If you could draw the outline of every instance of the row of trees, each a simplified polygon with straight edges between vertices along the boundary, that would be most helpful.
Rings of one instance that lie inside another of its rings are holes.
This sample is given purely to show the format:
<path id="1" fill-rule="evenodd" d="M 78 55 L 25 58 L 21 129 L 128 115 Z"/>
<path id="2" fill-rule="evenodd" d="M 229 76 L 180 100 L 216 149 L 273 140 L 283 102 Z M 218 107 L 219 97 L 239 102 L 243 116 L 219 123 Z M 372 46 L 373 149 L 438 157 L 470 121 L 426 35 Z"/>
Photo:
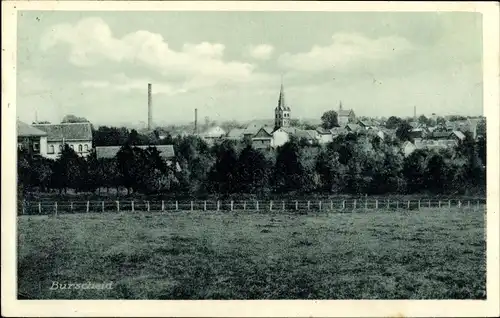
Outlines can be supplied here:
<path id="1" fill-rule="evenodd" d="M 134 136 L 131 132 L 116 157 L 111 159 L 97 159 L 95 152 L 85 159 L 79 156 L 69 147 L 64 148 L 59 158 L 54 161 L 19 153 L 18 177 L 21 191 L 41 191 L 73 189 L 84 192 L 97 192 L 108 188 L 125 189 L 129 193 L 176 193 L 193 196 L 209 194 L 226 195 L 237 193 L 264 195 L 271 193 L 304 193 L 313 192 L 361 194 L 408 193 L 424 192 L 437 193 L 464 193 L 468 191 L 485 191 L 486 140 L 474 141 L 470 136 L 456 148 L 438 151 L 418 150 L 405 158 L 401 150 L 401 141 L 396 138 L 383 140 L 377 136 L 361 133 L 341 135 L 328 144 L 320 147 L 312 147 L 294 138 L 274 151 L 263 151 L 252 148 L 251 143 L 226 141 L 210 146 L 201 139 L 193 136 L 172 138 L 176 157 L 170 162 L 164 161 L 154 146 L 144 150 L 134 147 Z"/>

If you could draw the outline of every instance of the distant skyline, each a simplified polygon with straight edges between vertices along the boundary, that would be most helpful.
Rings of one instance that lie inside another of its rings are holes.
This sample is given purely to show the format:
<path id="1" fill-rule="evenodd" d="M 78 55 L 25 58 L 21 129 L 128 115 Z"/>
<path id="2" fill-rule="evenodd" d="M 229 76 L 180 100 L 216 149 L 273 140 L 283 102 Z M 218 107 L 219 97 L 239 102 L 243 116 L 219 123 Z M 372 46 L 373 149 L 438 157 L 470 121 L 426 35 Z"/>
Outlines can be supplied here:
<path id="1" fill-rule="evenodd" d="M 186 123 L 193 120 L 194 109 L 198 108 L 200 120 L 207 116 L 217 121 L 273 118 L 282 76 L 284 82 L 286 101 L 292 109 L 292 118 L 319 118 L 326 110 L 337 109 L 341 100 L 344 108 L 351 108 L 360 116 L 413 116 L 413 107 L 417 106 L 417 114 L 462 115 L 483 115 L 482 42 L 481 14 L 464 12 L 436 13 L 245 12 L 105 12 L 24 11 L 18 14 L 17 111 L 19 119 L 32 123 L 37 112 L 39 120 L 58 122 L 67 114 L 85 117 L 97 125 L 130 123 L 135 126 L 147 121 L 147 83 L 153 83 L 153 122 L 158 123 Z"/>

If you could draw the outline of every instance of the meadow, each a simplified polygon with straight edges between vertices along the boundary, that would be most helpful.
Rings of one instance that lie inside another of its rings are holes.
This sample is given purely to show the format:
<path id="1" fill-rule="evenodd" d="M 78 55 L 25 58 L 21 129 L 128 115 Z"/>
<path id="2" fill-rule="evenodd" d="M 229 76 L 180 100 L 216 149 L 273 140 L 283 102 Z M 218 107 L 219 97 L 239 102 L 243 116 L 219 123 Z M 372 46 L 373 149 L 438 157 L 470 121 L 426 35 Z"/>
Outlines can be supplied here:
<path id="1" fill-rule="evenodd" d="M 423 208 L 419 210 L 386 210 L 360 211 L 348 213 L 311 211 L 307 213 L 231 211 L 199 211 L 71 214 L 56 216 L 18 216 L 18 297 L 25 299 L 486 299 L 486 265 L 485 210 L 481 208 Z M 60 283 L 113 282 L 112 289 L 100 290 L 50 290 L 53 280 Z"/>

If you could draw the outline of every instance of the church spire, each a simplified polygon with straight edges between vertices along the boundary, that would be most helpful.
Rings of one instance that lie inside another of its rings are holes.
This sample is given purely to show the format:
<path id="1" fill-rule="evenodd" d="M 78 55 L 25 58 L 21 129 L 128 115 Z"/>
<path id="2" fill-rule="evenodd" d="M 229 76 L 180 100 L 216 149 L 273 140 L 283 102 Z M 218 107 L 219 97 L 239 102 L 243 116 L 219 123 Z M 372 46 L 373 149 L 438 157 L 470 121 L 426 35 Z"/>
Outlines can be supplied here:
<path id="1" fill-rule="evenodd" d="M 342 108 L 342 101 L 340 101 L 339 105 L 339 109 L 341 112 Z"/>
<path id="2" fill-rule="evenodd" d="M 282 110 L 286 109 L 285 98 L 283 82 L 283 77 L 281 77 L 281 82 L 279 98 L 278 105 L 278 109 Z"/>

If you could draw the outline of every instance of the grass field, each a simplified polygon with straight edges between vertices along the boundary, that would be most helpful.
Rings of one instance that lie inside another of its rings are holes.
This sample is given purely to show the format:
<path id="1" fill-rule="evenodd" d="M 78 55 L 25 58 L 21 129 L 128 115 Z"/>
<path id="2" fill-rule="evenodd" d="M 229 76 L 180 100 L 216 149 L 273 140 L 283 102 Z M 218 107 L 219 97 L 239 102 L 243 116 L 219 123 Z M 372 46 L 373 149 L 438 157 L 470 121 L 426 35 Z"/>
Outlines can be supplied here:
<path id="1" fill-rule="evenodd" d="M 486 299 L 486 251 L 484 210 L 434 209 L 423 209 L 419 211 L 376 211 L 352 213 L 310 213 L 306 215 L 229 212 L 182 212 L 163 214 L 158 213 L 69 215 L 57 217 L 18 217 L 18 290 L 23 297 L 39 299 L 307 299 Z M 53 280 L 61 283 L 114 282 L 111 290 L 49 290 Z"/>

